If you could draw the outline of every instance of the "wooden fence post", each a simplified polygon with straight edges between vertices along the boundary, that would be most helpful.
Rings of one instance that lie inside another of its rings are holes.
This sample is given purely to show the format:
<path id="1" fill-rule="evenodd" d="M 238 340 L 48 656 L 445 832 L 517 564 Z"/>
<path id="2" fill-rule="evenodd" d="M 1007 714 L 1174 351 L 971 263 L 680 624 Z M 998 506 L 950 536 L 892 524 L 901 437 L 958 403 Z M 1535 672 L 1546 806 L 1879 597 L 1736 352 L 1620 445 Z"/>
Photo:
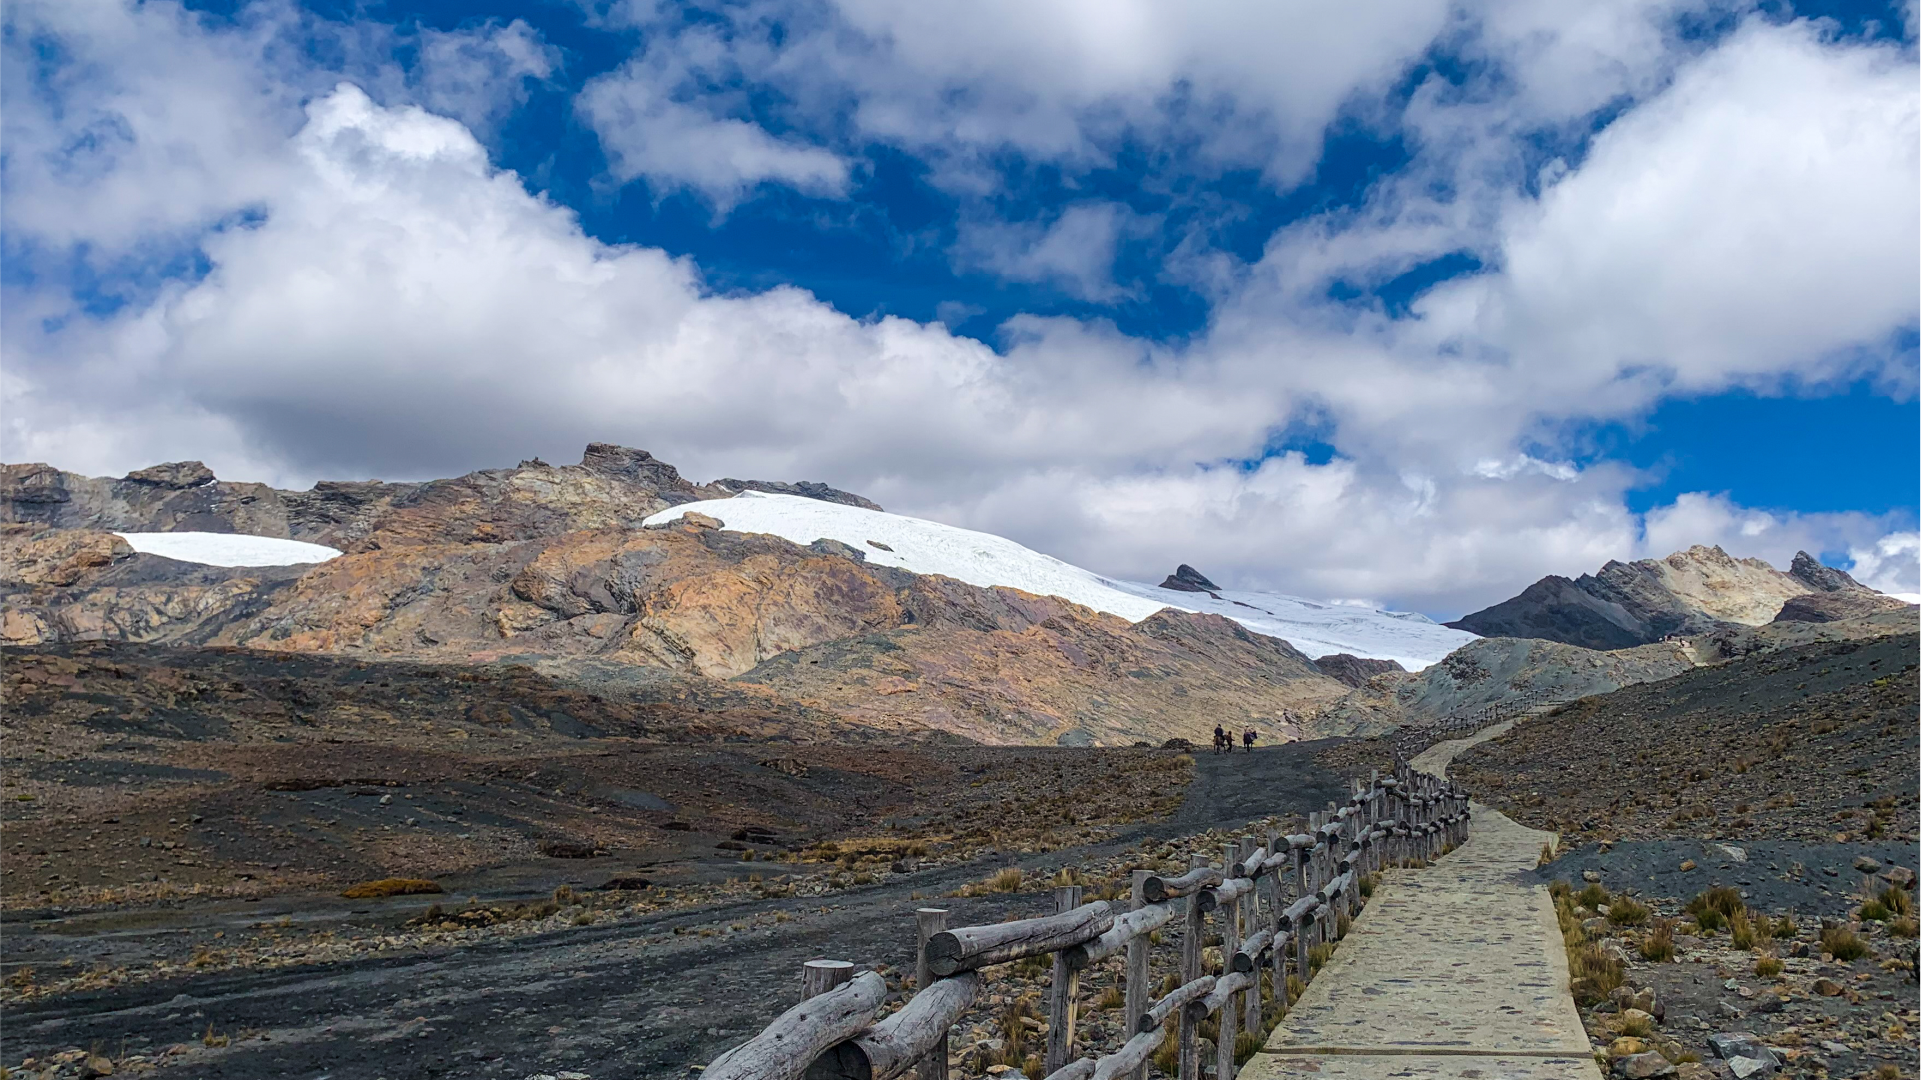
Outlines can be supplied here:
<path id="1" fill-rule="evenodd" d="M 1058 950 L 1053 953 L 1053 961 L 1045 1074 L 1051 1074 L 1066 1065 L 1070 1056 L 1075 1024 L 1075 1002 L 1079 973 L 1069 966 L 1065 952 Z M 1081 905 L 1083 889 L 1080 885 L 1057 886 L 1054 892 L 1056 915 L 1072 911 Z"/>
<path id="2" fill-rule="evenodd" d="M 1259 959 L 1256 955 L 1252 987 L 1246 994 L 1243 1007 L 1243 1029 L 1259 1035 L 1263 1019 Z M 1260 890 L 1258 886 L 1249 890 L 1243 900 L 1242 931 L 1244 936 L 1251 936 L 1257 933 L 1260 923 Z M 1244 860 L 1250 857 L 1261 845 L 1251 836 L 1241 840 L 1240 857 Z"/>
<path id="3" fill-rule="evenodd" d="M 1217 1012 L 1216 1080 L 1232 1080 L 1234 1065 L 1234 1052 L 1238 1023 L 1238 1003 L 1230 992 Z M 1241 907 L 1238 898 L 1219 907 L 1222 920 L 1221 935 L 1224 977 L 1232 972 L 1231 959 L 1239 949 L 1241 935 L 1238 916 Z M 1223 875 L 1233 875 L 1239 844 L 1229 841 L 1222 849 Z"/>
<path id="4" fill-rule="evenodd" d="M 916 910 L 917 935 L 915 995 L 926 990 L 933 979 L 927 956 L 927 944 L 930 938 L 946 929 L 946 909 L 922 908 Z M 949 1036 L 943 1032 L 934 1048 L 917 1064 L 917 1074 L 921 1080 L 948 1080 Z"/>
<path id="5" fill-rule="evenodd" d="M 809 999 L 832 990 L 848 982 L 853 978 L 854 963 L 846 961 L 819 959 L 805 962 L 803 970 L 803 1000 Z"/>
<path id="6" fill-rule="evenodd" d="M 1138 1018 L 1147 1010 L 1150 998 L 1148 983 L 1149 975 L 1149 939 L 1147 934 L 1141 934 L 1129 939 L 1127 947 L 1124 998 L 1126 1030 L 1131 1031 Z M 1130 897 L 1130 910 L 1137 911 L 1145 907 L 1144 889 L 1151 872 L 1143 868 L 1132 871 L 1132 887 Z M 1129 1074 L 1131 1080 L 1145 1080 L 1146 1064 L 1142 1063 Z"/>
<path id="7" fill-rule="evenodd" d="M 1198 890 L 1188 896 L 1182 946 L 1182 983 L 1191 982 L 1201 976 L 1202 945 L 1204 933 L 1204 913 L 1201 899 L 1202 891 Z M 1197 1025 L 1186 1009 L 1182 1009 L 1179 1022 L 1179 1080 L 1201 1080 L 1199 1067 Z M 1207 866 L 1206 856 L 1195 853 L 1190 855 L 1190 869 Z"/>

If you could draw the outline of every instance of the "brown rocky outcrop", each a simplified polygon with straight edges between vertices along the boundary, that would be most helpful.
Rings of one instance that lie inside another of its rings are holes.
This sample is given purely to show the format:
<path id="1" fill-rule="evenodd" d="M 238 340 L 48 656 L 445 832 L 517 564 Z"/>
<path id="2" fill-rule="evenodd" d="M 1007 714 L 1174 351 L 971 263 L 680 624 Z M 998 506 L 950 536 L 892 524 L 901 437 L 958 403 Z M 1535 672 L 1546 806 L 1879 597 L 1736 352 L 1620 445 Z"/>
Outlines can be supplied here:
<path id="1" fill-rule="evenodd" d="M 1314 663 L 1321 672 L 1351 687 L 1358 688 L 1364 686 L 1377 675 L 1406 671 L 1398 662 L 1391 660 L 1363 658 L 1344 653 L 1338 653 L 1317 658 Z"/>

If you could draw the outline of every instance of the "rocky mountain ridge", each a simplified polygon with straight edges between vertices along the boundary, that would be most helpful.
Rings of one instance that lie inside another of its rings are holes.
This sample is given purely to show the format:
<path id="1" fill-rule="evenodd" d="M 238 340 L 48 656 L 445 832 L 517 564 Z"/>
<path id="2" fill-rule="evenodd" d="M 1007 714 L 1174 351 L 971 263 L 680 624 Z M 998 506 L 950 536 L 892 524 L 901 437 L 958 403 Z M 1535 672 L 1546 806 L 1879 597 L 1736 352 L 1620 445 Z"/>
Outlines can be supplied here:
<path id="1" fill-rule="evenodd" d="M 96 640 L 221 647 L 456 665 L 522 662 L 565 685 L 618 685 L 643 698 L 750 699 L 867 730 L 960 735 L 983 742 L 1124 743 L 1201 735 L 1226 715 L 1280 738 L 1284 714 L 1319 708 L 1347 690 L 1282 640 L 1257 635 L 1222 617 L 1171 611 L 1137 624 L 1062 600 L 871 564 L 862 550 L 828 539 L 804 547 L 772 535 L 725 530 L 701 513 L 643 528 L 638 520 L 659 507 L 714 496 L 642 451 L 594 445 L 578 467 L 539 463 L 417 485 L 361 485 L 351 513 L 315 514 L 313 494 L 221 483 L 200 467 L 166 466 L 115 482 L 10 466 L 13 511 L 38 520 L 0 526 L 0 640 L 19 646 Z M 321 564 L 283 567 L 213 567 L 140 554 L 103 527 L 180 529 L 247 525 L 339 546 L 348 554 Z M 842 496 L 825 485 L 789 485 Z M 327 499 L 343 485 L 315 485 Z"/>
<path id="2" fill-rule="evenodd" d="M 1629 649 L 1675 637 L 1707 633 L 1732 627 L 1762 625 L 1783 617 L 1791 620 L 1826 621 L 1905 607 L 1901 602 L 1861 585 L 1842 571 L 1825 566 L 1805 552 L 1797 553 L 1788 572 L 1779 571 L 1762 559 L 1736 559 L 1717 546 L 1695 546 L 1662 558 L 1623 563 L 1611 560 L 1595 574 L 1572 579 L 1551 574 L 1512 598 L 1444 625 L 1490 637 L 1542 639 L 1599 650 Z"/>
<path id="3" fill-rule="evenodd" d="M 417 482 L 321 481 L 306 491 L 281 490 L 259 483 L 221 481 L 200 461 L 174 462 L 135 471 L 120 479 L 83 476 L 40 463 L 0 465 L 0 522 L 68 530 L 239 533 L 324 544 L 351 553 L 386 547 L 441 543 L 503 543 L 594 528 L 640 528 L 647 516 L 674 505 L 730 496 L 742 490 L 773 491 L 877 509 L 870 501 L 821 483 L 724 480 L 698 486 L 646 451 L 593 442 L 577 465 L 554 466 L 535 458 L 508 469 L 479 470 L 456 478 Z"/>

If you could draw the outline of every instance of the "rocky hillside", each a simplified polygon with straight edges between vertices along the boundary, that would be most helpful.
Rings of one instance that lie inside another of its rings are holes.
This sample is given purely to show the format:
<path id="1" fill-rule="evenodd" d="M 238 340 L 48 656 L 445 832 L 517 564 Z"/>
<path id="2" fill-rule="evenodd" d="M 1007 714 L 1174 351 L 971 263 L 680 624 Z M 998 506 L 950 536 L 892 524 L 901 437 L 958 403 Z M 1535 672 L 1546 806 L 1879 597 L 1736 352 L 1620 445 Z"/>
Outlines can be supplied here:
<path id="1" fill-rule="evenodd" d="M 1864 641 L 1913 631 L 1913 606 L 1898 604 L 1893 608 L 1821 622 L 1783 619 L 1756 627 L 1728 625 L 1704 634 L 1618 650 L 1594 650 L 1541 639 L 1485 638 L 1458 649 L 1438 664 L 1416 673 L 1394 671 L 1371 675 L 1353 691 L 1302 723 L 1302 737 L 1382 734 L 1404 726 L 1424 727 L 1446 717 L 1470 713 L 1481 707 L 1532 693 L 1541 701 L 1568 701 L 1672 677 L 1693 669 L 1818 643 Z M 1336 671 L 1326 656 L 1316 663 L 1325 671 Z"/>
<path id="2" fill-rule="evenodd" d="M 1686 837 L 1782 840 L 1917 839 L 1916 761 L 1917 637 L 1913 632 L 1865 640 L 1817 642 L 1750 656 L 1594 697 L 1529 722 L 1457 759 L 1453 772 L 1491 803 L 1535 828 L 1627 839 Z"/>
<path id="3" fill-rule="evenodd" d="M 628 693 L 750 696 L 797 713 L 832 715 L 854 728 L 958 734 L 984 742 L 1122 743 L 1204 735 L 1224 716 L 1281 737 L 1283 712 L 1317 709 L 1347 691 L 1292 647 L 1216 616 L 1169 612 L 1136 624 L 1061 600 L 872 564 L 862 551 L 830 539 L 804 547 L 771 535 L 724 530 L 699 513 L 643 528 L 638 519 L 663 506 L 714 496 L 641 451 L 595 445 L 579 467 L 540 464 L 415 485 L 372 485 L 351 515 L 315 516 L 313 495 L 218 482 L 180 466 L 161 469 L 171 487 L 152 481 L 153 469 L 120 481 L 83 481 L 62 473 L 10 473 L 21 487 L 67 495 L 9 504 L 41 511 L 45 520 L 0 528 L 0 635 L 16 646 L 95 640 L 214 646 L 449 664 L 525 663 L 566 685 L 628 685 Z M 350 553 L 322 564 L 268 568 L 215 568 L 136 553 L 102 526 L 128 530 L 260 526 L 264 520 L 290 538 L 335 544 Z M 822 485 L 786 485 L 823 498 L 844 495 Z"/>
<path id="4" fill-rule="evenodd" d="M 1536 638 L 1594 649 L 1626 649 L 1672 637 L 1706 633 L 1732 626 L 1758 626 L 1780 618 L 1822 622 L 1902 607 L 1902 603 L 1858 584 L 1844 572 L 1824 566 L 1803 551 L 1785 574 L 1760 559 L 1736 559 L 1717 547 L 1696 546 L 1664 558 L 1625 563 L 1610 561 L 1596 574 L 1573 579 L 1551 575 L 1528 587 L 1518 596 L 1445 625 L 1489 637 Z"/>

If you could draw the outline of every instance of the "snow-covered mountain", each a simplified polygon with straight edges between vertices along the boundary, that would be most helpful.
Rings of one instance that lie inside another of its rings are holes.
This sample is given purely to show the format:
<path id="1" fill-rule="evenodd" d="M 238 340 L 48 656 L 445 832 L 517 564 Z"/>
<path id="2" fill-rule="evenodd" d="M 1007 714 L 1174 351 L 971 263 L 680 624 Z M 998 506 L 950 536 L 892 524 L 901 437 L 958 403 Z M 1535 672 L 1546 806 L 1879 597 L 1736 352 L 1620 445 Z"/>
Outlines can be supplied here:
<path id="1" fill-rule="evenodd" d="M 1043 595 L 1053 595 L 1136 622 L 1164 608 L 1215 613 L 1232 619 L 1260 634 L 1285 639 L 1311 657 L 1343 652 L 1362 657 L 1394 660 L 1411 670 L 1425 668 L 1478 635 L 1437 625 L 1422 615 L 1316 601 L 1276 593 L 1219 591 L 1220 600 L 1207 593 L 1178 592 L 1143 583 L 1107 578 L 998 536 L 911 517 L 801 497 L 746 491 L 733 498 L 683 504 L 648 517 L 651 526 L 694 511 L 722 521 L 728 530 L 776 535 L 802 545 L 830 538 L 864 551 L 870 562 L 922 574 L 939 574 L 978 586 L 1005 586 Z"/>

